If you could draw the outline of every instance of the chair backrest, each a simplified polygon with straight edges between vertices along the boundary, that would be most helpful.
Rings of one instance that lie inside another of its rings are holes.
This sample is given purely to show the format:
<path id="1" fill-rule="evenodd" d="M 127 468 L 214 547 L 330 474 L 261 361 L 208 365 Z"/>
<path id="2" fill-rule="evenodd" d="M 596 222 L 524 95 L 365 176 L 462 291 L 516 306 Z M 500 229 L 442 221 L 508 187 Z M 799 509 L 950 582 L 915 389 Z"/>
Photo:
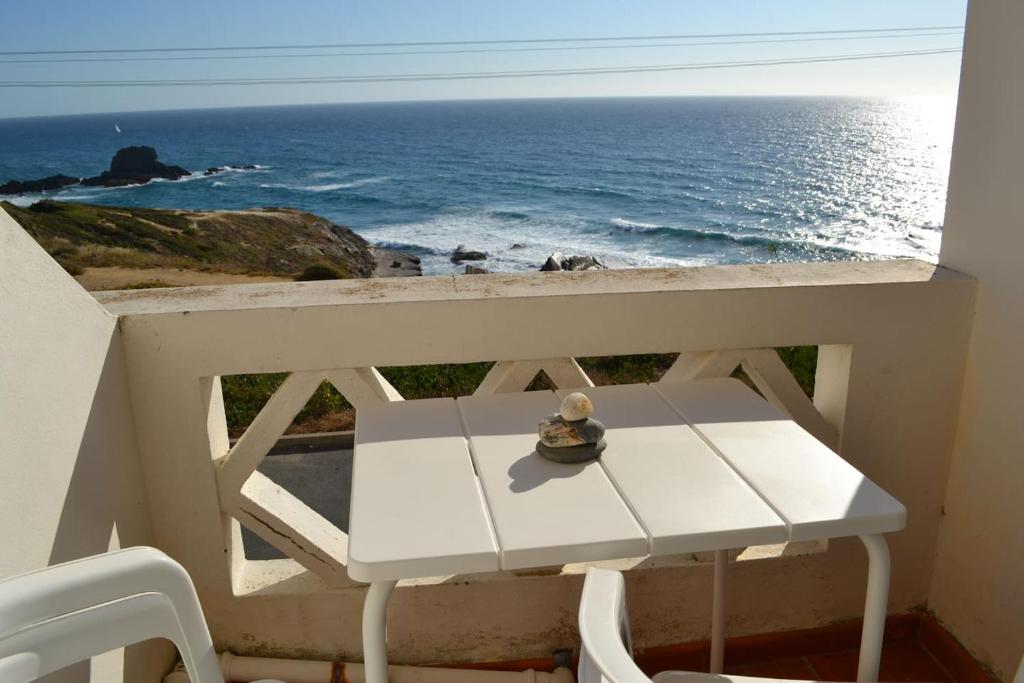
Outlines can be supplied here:
<path id="1" fill-rule="evenodd" d="M 218 661 L 191 579 L 184 568 L 163 553 L 153 548 L 131 548 L 50 567 L 0 581 L 0 679 L 6 683 L 24 683 L 106 651 L 152 638 L 166 638 L 175 644 L 192 683 L 224 683 Z"/>
<path id="2" fill-rule="evenodd" d="M 579 625 L 582 641 L 579 663 L 578 683 L 650 683 L 651 679 L 646 676 L 633 661 L 625 594 L 624 578 L 621 572 L 590 567 L 587 573 L 579 611 Z"/>
<path id="3" fill-rule="evenodd" d="M 587 573 L 580 605 L 579 626 L 582 641 L 578 673 L 578 683 L 652 683 L 633 661 L 623 574 L 618 571 L 590 568 Z M 666 671 L 654 676 L 654 683 L 775 683 L 783 679 L 769 679 L 678 671 Z M 1024 683 L 1024 658 L 1022 658 L 1012 683 Z M 807 683 L 797 681 L 785 683 Z"/>

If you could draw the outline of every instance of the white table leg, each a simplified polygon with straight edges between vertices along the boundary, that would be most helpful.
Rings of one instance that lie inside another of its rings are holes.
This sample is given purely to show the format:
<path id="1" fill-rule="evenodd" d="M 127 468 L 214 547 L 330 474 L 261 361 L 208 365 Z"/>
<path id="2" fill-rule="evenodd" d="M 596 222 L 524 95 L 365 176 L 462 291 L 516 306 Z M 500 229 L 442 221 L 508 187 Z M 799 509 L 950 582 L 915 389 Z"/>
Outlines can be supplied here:
<path id="1" fill-rule="evenodd" d="M 387 608 L 389 599 L 398 581 L 377 581 L 371 583 L 364 601 L 362 629 L 365 683 L 388 683 L 387 639 Z"/>
<path id="2" fill-rule="evenodd" d="M 728 550 L 720 550 L 715 552 L 715 559 L 713 593 L 710 662 L 709 672 L 713 674 L 722 674 L 724 665 L 725 620 L 725 588 L 728 563 Z"/>
<path id="3" fill-rule="evenodd" d="M 889 551 L 884 537 L 880 534 L 859 536 L 867 550 L 869 558 L 868 580 L 857 678 L 857 682 L 878 681 L 879 668 L 882 648 L 890 580 L 890 562 Z"/>

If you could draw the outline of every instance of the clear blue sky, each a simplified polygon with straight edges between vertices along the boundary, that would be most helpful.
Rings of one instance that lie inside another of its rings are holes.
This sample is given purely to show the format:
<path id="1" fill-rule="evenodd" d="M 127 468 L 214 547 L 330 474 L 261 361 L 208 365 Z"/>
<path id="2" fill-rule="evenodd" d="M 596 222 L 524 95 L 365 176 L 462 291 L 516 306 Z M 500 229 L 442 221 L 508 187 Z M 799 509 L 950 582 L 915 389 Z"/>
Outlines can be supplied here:
<path id="1" fill-rule="evenodd" d="M 685 1 L 479 0 L 387 0 L 382 2 L 329 0 L 180 0 L 173 2 L 106 0 L 49 0 L 45 2 L 10 2 L 5 6 L 3 51 L 315 43 L 430 41 L 815 30 L 963 24 L 966 0 L 748 0 Z M 578 96 L 704 95 L 954 95 L 958 76 L 958 53 L 872 61 L 700 71 L 437 82 L 148 88 L 0 89 L 0 117 L 118 111 L 352 101 Z M 441 55 L 365 56 L 204 61 L 0 64 L 0 81 L 318 76 L 598 67 L 783 58 L 922 49 L 959 46 L 959 35 L 846 41 L 602 50 Z"/>

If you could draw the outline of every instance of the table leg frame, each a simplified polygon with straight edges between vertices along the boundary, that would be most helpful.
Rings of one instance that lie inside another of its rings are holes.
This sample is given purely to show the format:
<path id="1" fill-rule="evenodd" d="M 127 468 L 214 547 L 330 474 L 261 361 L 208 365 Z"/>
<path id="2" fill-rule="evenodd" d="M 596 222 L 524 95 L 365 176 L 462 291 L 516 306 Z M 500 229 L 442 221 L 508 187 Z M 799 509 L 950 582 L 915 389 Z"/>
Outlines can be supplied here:
<path id="1" fill-rule="evenodd" d="M 725 628 L 725 599 L 726 581 L 729 558 L 727 550 L 717 550 L 715 556 L 712 607 L 710 663 L 709 672 L 713 674 L 723 674 L 724 662 Z"/>
<path id="2" fill-rule="evenodd" d="M 882 534 L 859 536 L 868 553 L 869 565 L 857 682 L 878 681 L 890 582 L 890 559 L 888 547 Z M 387 610 L 389 599 L 398 581 L 380 581 L 371 583 L 364 602 L 362 632 L 366 683 L 387 683 Z M 715 553 L 710 664 L 710 673 L 719 674 L 723 672 L 725 632 L 725 588 L 728 565 L 728 551 L 722 550 Z"/>
<path id="3" fill-rule="evenodd" d="M 888 547 L 882 534 L 860 535 L 859 537 L 867 551 L 869 559 L 868 575 L 857 679 L 858 682 L 878 681 L 879 670 L 883 641 L 888 597 L 890 585 L 890 559 Z"/>
<path id="4" fill-rule="evenodd" d="M 364 601 L 362 627 L 364 667 L 366 683 L 388 683 L 387 634 L 387 610 L 389 599 L 398 581 L 391 580 L 371 582 Z"/>

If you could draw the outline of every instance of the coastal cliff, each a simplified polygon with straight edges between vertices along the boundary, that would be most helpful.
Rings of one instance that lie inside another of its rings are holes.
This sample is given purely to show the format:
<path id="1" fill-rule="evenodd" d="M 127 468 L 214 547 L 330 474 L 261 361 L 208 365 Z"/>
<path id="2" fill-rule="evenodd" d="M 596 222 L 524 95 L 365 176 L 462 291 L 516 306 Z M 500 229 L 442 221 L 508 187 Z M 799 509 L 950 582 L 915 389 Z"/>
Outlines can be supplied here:
<path id="1" fill-rule="evenodd" d="M 419 275 L 418 259 L 399 252 L 375 249 L 352 230 L 310 213 L 288 208 L 262 208 L 238 211 L 196 211 L 98 206 L 42 200 L 27 208 L 0 201 L 0 205 L 66 269 L 89 289 L 200 284 L 293 279 L 312 266 L 325 267 L 337 277 L 357 278 L 396 274 Z"/>

